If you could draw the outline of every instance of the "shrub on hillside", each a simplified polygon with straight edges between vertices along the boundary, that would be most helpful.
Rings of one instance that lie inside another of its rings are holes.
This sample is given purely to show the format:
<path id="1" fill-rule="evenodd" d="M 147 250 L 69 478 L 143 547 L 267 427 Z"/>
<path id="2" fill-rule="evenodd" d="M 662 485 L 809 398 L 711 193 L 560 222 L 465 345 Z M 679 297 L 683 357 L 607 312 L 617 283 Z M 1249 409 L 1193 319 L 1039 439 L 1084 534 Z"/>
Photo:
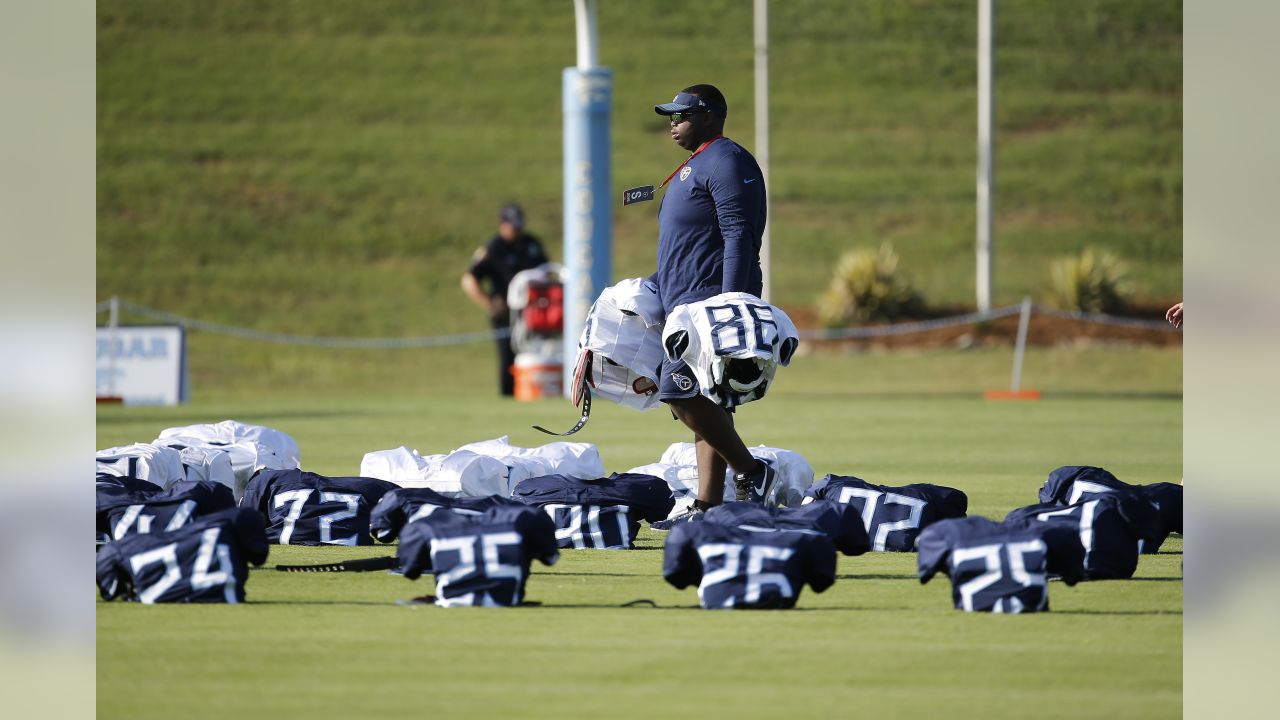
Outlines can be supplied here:
<path id="1" fill-rule="evenodd" d="M 1049 304 L 1064 310 L 1099 313 L 1117 313 L 1125 310 L 1130 290 L 1126 265 L 1115 255 L 1107 251 L 1087 247 L 1078 256 L 1061 258 L 1053 263 L 1050 268 L 1051 279 Z"/>
<path id="2" fill-rule="evenodd" d="M 878 320 L 891 321 L 920 312 L 924 306 L 923 300 L 899 267 L 899 258 L 889 244 L 884 244 L 876 251 L 863 248 L 848 251 L 840 258 L 830 285 L 819 301 L 819 317 L 826 326 L 833 327 Z"/>

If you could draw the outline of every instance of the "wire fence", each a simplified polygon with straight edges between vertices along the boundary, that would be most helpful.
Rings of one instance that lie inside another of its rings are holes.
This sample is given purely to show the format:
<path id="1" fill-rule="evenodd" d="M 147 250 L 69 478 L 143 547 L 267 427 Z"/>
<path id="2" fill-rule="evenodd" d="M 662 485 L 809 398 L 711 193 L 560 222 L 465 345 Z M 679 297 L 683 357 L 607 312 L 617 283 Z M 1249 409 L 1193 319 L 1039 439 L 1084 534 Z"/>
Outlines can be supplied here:
<path id="1" fill-rule="evenodd" d="M 110 312 L 114 301 L 118 312 L 122 311 L 161 322 L 178 325 L 191 329 L 243 339 L 297 346 L 361 349 L 398 349 L 447 347 L 491 341 L 510 336 L 510 328 L 486 331 L 423 337 L 391 338 L 371 338 L 310 336 L 264 331 L 201 320 L 150 308 L 123 300 L 108 300 L 97 303 L 97 314 Z M 1021 305 L 1011 306 L 935 319 L 883 325 L 829 329 L 802 330 L 799 334 L 802 340 L 838 340 L 870 338 L 924 332 L 946 327 L 975 324 L 1020 314 Z M 1030 312 L 1082 322 L 1165 332 L 1179 332 L 1165 321 L 1147 320 L 1094 313 L 1071 312 L 1032 304 Z"/>

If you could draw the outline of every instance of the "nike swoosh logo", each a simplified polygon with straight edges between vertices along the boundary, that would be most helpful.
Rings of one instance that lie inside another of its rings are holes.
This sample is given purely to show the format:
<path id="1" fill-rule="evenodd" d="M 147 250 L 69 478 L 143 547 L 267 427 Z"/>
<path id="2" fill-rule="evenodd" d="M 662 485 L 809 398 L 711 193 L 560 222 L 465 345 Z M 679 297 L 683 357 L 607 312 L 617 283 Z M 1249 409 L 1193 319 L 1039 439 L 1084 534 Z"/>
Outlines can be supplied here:
<path id="1" fill-rule="evenodd" d="M 765 492 L 765 480 L 766 479 L 762 478 L 758 486 L 754 485 L 753 486 L 754 491 L 759 495 L 763 496 Z"/>
<path id="2" fill-rule="evenodd" d="M 744 180 L 744 184 L 748 184 L 755 181 L 755 179 L 753 178 L 751 179 L 746 179 Z"/>

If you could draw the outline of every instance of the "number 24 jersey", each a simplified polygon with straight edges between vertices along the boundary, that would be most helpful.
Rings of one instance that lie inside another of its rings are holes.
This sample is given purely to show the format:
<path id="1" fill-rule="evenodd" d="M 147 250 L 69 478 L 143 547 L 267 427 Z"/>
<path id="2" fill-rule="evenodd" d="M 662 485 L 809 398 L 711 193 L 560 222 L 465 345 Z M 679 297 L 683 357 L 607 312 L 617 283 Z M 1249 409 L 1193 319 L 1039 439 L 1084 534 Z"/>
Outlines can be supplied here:
<path id="1" fill-rule="evenodd" d="M 245 600 L 245 583 L 249 575 L 248 564 L 260 565 L 266 560 L 269 550 L 261 514 L 251 509 L 231 508 L 198 519 L 174 531 L 127 535 L 102 547 L 97 556 L 97 583 L 101 596 L 106 600 L 121 598 L 149 604 L 163 602 L 237 603 Z"/>

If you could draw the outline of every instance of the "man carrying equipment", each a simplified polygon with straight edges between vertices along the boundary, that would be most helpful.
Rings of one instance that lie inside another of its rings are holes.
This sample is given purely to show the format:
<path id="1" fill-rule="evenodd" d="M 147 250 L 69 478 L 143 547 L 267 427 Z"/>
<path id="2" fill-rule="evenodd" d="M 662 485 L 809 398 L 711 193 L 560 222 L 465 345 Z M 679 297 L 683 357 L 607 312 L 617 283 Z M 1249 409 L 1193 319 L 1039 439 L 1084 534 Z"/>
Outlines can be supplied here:
<path id="1" fill-rule="evenodd" d="M 513 277 L 521 271 L 537 267 L 549 261 L 538 238 L 524 232 L 524 213 L 516 203 L 508 203 L 500 209 L 498 234 L 474 253 L 470 267 L 461 279 L 461 288 L 474 303 L 488 312 L 492 328 L 496 330 L 509 328 L 511 320 L 507 299 L 508 288 Z M 514 396 L 514 377 L 511 372 L 515 357 L 509 336 L 496 339 L 499 358 L 499 385 L 502 396 Z M 487 293 L 480 284 L 487 279 L 488 283 Z"/>
<path id="2" fill-rule="evenodd" d="M 766 218 L 764 178 L 751 153 L 722 135 L 728 107 L 723 95 L 715 86 L 700 84 L 683 89 L 671 102 L 654 106 L 655 112 L 669 118 L 671 138 L 691 155 L 662 185 L 670 185 L 660 205 L 657 271 L 651 278 L 657 285 L 664 312 L 671 313 L 678 305 L 700 301 L 727 292 L 746 292 L 758 297 L 763 289 L 759 255 Z M 684 361 L 664 360 L 659 383 L 659 399 L 668 404 L 672 414 L 694 432 L 699 481 L 698 498 L 688 512 L 652 526 L 662 530 L 692 518 L 723 501 L 726 467 L 735 469 L 735 498 L 765 497 L 776 475 L 772 467 L 753 457 L 735 430 L 731 413 L 702 394 L 694 373 Z"/>

